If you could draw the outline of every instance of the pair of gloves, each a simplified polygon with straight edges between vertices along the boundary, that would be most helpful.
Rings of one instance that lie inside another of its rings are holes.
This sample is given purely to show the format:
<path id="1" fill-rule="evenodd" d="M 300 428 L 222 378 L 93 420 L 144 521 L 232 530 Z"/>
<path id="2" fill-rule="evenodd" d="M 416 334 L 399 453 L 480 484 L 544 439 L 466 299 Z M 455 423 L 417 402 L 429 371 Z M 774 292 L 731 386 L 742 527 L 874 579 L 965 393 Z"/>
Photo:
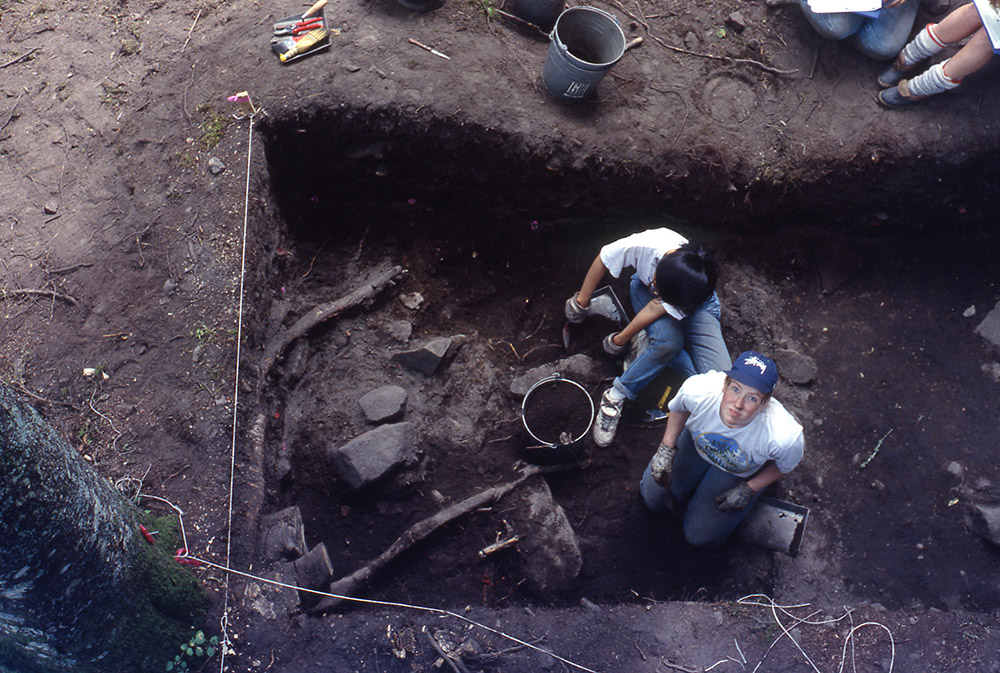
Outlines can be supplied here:
<path id="1" fill-rule="evenodd" d="M 676 454 L 676 449 L 661 442 L 650 463 L 651 475 L 656 482 L 668 490 L 672 476 L 674 458 Z M 744 509 L 751 501 L 755 493 L 745 480 L 716 497 L 717 508 L 724 512 L 734 512 Z"/>
<path id="2" fill-rule="evenodd" d="M 565 303 L 565 315 L 569 323 L 578 324 L 583 322 L 590 312 L 590 307 L 583 307 L 576 301 L 576 295 L 572 295 Z M 602 345 L 605 352 L 611 355 L 616 356 L 624 355 L 629 349 L 629 343 L 621 346 L 615 344 L 612 340 L 616 333 L 611 333 L 603 340 Z"/>

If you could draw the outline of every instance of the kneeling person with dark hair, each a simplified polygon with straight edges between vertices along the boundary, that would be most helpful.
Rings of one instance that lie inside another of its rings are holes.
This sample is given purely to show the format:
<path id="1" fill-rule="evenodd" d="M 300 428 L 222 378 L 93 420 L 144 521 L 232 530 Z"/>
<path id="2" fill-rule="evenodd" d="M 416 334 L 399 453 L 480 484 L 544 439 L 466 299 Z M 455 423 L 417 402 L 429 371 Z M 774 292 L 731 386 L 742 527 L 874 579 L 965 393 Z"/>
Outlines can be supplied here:
<path id="1" fill-rule="evenodd" d="M 565 312 L 569 322 L 580 323 L 588 316 L 592 294 L 607 272 L 617 279 L 625 267 L 633 267 L 635 271 L 630 282 L 631 301 L 636 314 L 625 328 L 606 337 L 603 343 L 604 350 L 613 355 L 624 355 L 629 352 L 631 341 L 641 336 L 649 337 L 644 348 L 635 347 L 636 356 L 602 397 L 593 432 L 594 443 L 602 447 L 609 446 L 613 440 L 625 399 L 632 400 L 667 367 L 671 366 L 683 376 L 728 368 L 731 361 L 721 332 L 719 303 L 715 290 L 718 272 L 716 263 L 702 248 L 671 229 L 660 228 L 637 233 L 604 246 L 588 271 L 580 290 L 566 301 Z"/>
<path id="2" fill-rule="evenodd" d="M 684 533 L 689 543 L 696 546 L 714 546 L 722 543 L 744 519 L 751 505 L 765 488 L 795 468 L 803 456 L 804 446 L 803 428 L 772 395 L 778 376 L 774 360 L 754 351 L 741 353 L 728 372 L 716 371 L 688 378 L 669 405 L 670 413 L 662 441 L 641 479 L 640 492 L 647 507 L 657 513 L 671 510 L 671 498 L 686 505 L 684 516 Z"/>

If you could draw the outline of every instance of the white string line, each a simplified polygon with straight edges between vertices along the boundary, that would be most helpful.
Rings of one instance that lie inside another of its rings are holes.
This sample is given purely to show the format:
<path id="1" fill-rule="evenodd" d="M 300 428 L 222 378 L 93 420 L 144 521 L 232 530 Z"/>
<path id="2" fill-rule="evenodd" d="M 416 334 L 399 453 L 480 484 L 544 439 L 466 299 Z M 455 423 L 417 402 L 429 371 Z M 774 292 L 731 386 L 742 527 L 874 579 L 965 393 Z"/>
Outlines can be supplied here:
<path id="1" fill-rule="evenodd" d="M 258 576 L 214 563 L 188 554 L 180 558 L 190 558 L 197 561 L 206 566 L 216 568 L 225 572 L 266 583 L 320 596 L 333 598 L 341 600 L 365 604 L 409 609 L 434 613 L 449 616 L 509 640 L 523 646 L 551 656 L 561 662 L 587 673 L 599 673 L 592 669 L 573 662 L 550 651 L 527 642 L 509 634 L 476 621 L 458 613 L 445 609 L 398 602 L 361 598 L 310 589 Z"/>
<path id="2" fill-rule="evenodd" d="M 239 403 L 239 371 L 242 337 L 242 322 L 248 223 L 248 210 L 252 160 L 253 125 L 257 110 L 249 116 L 245 192 L 240 275 L 238 301 L 236 347 L 230 468 L 227 519 L 225 561 L 227 567 L 230 562 L 234 484 L 235 478 L 235 459 L 237 436 L 237 427 Z M 223 610 L 220 619 L 220 628 L 222 639 L 220 662 L 220 672 L 225 670 L 225 655 L 230 646 L 227 627 L 228 621 L 229 577 L 226 573 L 224 584 Z"/>
<path id="3" fill-rule="evenodd" d="M 810 618 L 823 611 L 817 609 L 802 619 L 789 612 L 790 609 L 809 607 L 809 603 L 793 605 L 779 605 L 771 598 L 763 594 L 753 594 L 738 599 L 737 604 L 752 605 L 770 608 L 776 622 L 783 632 L 770 645 L 753 671 L 757 671 L 773 648 L 786 635 L 803 656 L 816 673 L 821 673 L 816 666 L 791 634 L 789 629 L 797 627 L 799 624 L 820 625 L 834 624 L 848 617 L 853 624 L 853 609 L 845 608 L 845 614 L 840 617 L 814 621 Z M 895 647 L 894 640 L 891 630 L 883 624 L 876 622 L 865 622 L 851 628 L 845 638 L 841 661 L 839 666 L 838 673 L 842 673 L 846 662 L 848 643 L 852 648 L 852 662 L 854 654 L 854 635 L 860 628 L 868 626 L 876 626 L 886 631 L 889 637 L 891 655 L 888 673 L 892 673 L 895 656 Z M 785 626 L 778 615 L 779 611 L 796 622 L 789 627 Z M 766 602 L 750 599 L 765 599 Z"/>

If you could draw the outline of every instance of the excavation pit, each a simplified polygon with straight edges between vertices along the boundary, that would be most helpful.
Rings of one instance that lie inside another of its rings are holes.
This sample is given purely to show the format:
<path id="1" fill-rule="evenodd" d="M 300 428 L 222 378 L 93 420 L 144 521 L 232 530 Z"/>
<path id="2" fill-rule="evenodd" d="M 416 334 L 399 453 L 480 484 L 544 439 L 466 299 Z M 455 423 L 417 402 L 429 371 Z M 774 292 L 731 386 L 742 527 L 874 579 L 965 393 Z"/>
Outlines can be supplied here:
<path id="1" fill-rule="evenodd" d="M 795 560 L 737 541 L 711 551 L 686 545 L 679 521 L 658 519 L 642 508 L 637 483 L 663 429 L 633 420 L 622 427 L 612 449 L 588 451 L 585 470 L 548 473 L 543 478 L 574 533 L 582 562 L 578 575 L 547 590 L 527 575 L 524 554 L 515 544 L 483 557 L 479 551 L 516 534 L 523 513 L 504 499 L 444 526 L 378 573 L 365 587 L 366 597 L 445 607 L 637 602 L 647 600 L 733 599 L 751 593 L 803 592 L 814 598 L 849 595 L 887 605 L 990 610 L 1000 596 L 988 580 L 1000 566 L 996 553 L 969 525 L 973 483 L 946 476 L 949 461 L 986 475 L 989 461 L 974 446 L 990 446 L 997 431 L 983 423 L 952 423 L 962 416 L 996 418 L 995 384 L 982 370 L 991 352 L 961 313 L 971 303 L 985 311 L 997 300 L 991 259 L 997 248 L 988 227 L 964 219 L 950 224 L 962 237 L 904 222 L 844 224 L 842 229 L 718 225 L 707 204 L 697 218 L 681 221 L 651 210 L 650 183 L 601 170 L 593 159 L 554 169 L 510 138 L 456 124 L 413 127 L 400 119 L 346 114 L 271 121 L 265 133 L 272 190 L 282 218 L 268 276 L 276 324 L 289 325 L 313 307 L 349 294 L 373 270 L 396 264 L 408 270 L 394 288 L 312 331 L 284 354 L 267 386 L 280 419 L 269 426 L 268 456 L 283 450 L 286 463 L 268 458 L 269 507 L 300 506 L 311 545 L 324 542 L 338 576 L 348 574 L 385 550 L 406 528 L 475 493 L 510 480 L 526 440 L 510 381 L 530 370 L 579 353 L 594 359 L 601 373 L 585 385 L 595 401 L 617 369 L 599 346 L 611 323 L 587 324 L 567 352 L 562 341 L 562 306 L 605 241 L 651 226 L 672 226 L 706 243 L 722 257 L 723 328 L 732 354 L 746 348 L 808 356 L 818 373 L 798 383 L 783 379 L 777 395 L 806 425 L 807 458 L 776 490 L 776 496 L 811 508 L 810 528 Z M 328 451 L 372 429 L 357 402 L 360 396 L 388 383 L 408 391 L 402 420 L 414 424 L 417 457 L 361 490 L 349 489 L 326 458 Z M 429 376 L 392 364 L 391 356 L 441 338 L 453 340 L 438 370 Z M 869 465 L 859 466 L 891 427 L 892 435 Z M 942 474 L 933 490 L 926 489 L 924 470 Z M 920 390 L 934 390 L 933 410 Z M 623 278 L 615 291 L 627 298 Z"/>

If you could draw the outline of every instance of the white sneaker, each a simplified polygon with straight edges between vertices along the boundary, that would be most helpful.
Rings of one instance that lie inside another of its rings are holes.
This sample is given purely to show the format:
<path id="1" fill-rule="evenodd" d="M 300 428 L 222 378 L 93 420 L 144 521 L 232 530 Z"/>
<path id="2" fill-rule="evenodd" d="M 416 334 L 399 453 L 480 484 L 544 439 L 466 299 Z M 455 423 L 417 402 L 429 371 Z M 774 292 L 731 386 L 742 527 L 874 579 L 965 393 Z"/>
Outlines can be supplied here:
<path id="1" fill-rule="evenodd" d="M 613 441 L 624 403 L 625 397 L 616 402 L 609 399 L 610 387 L 602 396 L 598 414 L 593 429 L 593 440 L 597 446 L 603 448 L 609 446 Z"/>

